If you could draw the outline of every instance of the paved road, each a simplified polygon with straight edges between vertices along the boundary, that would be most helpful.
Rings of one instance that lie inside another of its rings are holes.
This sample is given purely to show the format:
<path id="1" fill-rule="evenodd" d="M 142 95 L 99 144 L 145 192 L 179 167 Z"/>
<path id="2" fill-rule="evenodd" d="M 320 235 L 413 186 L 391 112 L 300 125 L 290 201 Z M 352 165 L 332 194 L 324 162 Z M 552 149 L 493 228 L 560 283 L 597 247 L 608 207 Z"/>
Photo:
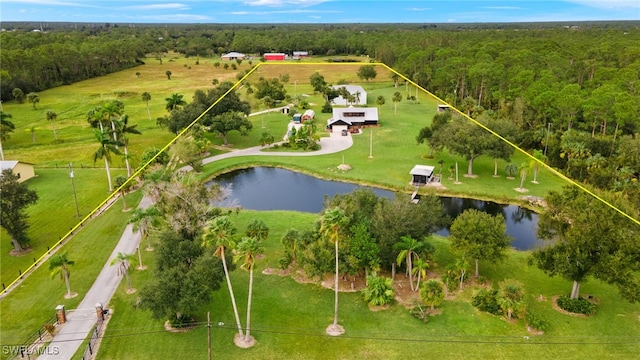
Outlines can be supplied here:
<path id="1" fill-rule="evenodd" d="M 125 229 L 117 245 L 92 286 L 76 309 L 68 313 L 67 321 L 55 335 L 49 346 L 49 354 L 42 355 L 37 359 L 70 359 L 80 347 L 85 338 L 91 330 L 97 319 L 95 305 L 100 302 L 106 307 L 116 290 L 121 280 L 117 273 L 117 266 L 110 266 L 111 260 L 116 257 L 119 252 L 126 253 L 134 253 L 140 241 L 140 232 L 132 232 L 132 225 L 128 224 Z M 144 197 L 139 206 L 144 208 L 151 204 L 150 199 Z M 53 348 L 58 349 L 57 354 L 53 355 Z"/>
<path id="2" fill-rule="evenodd" d="M 57 347 L 57 355 L 47 354 L 37 358 L 44 360 L 68 360 L 76 353 L 96 322 L 96 312 L 95 307 L 96 303 L 101 303 L 106 307 L 116 290 L 122 278 L 117 275 L 117 266 L 110 266 L 111 260 L 117 256 L 118 252 L 127 253 L 133 253 L 139 244 L 141 236 L 139 232 L 133 233 L 131 223 L 125 229 L 117 245 L 94 283 L 76 310 L 68 313 L 67 321 L 55 335 L 50 345 L 50 349 Z M 222 159 L 238 156 L 260 155 L 265 156 L 314 156 L 339 152 L 352 146 L 353 142 L 351 135 L 343 136 L 337 132 L 320 139 L 321 150 L 306 153 L 288 152 L 262 152 L 260 146 L 238 150 L 233 150 L 227 153 L 203 159 L 203 165 Z M 150 199 L 144 197 L 139 206 L 145 208 L 151 204 Z M 188 171 L 189 167 L 183 169 Z"/>

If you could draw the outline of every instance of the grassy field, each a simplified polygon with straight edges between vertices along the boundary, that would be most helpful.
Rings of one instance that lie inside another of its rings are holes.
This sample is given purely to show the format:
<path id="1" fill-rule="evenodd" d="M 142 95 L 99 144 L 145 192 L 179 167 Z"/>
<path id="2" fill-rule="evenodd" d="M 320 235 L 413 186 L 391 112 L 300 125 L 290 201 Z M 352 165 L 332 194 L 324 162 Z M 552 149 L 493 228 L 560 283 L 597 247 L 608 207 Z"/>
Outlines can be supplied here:
<path id="1" fill-rule="evenodd" d="M 316 284 L 300 284 L 290 278 L 260 273 L 267 267 L 274 267 L 283 250 L 278 238 L 293 224 L 299 229 L 311 227 L 316 215 L 280 211 L 274 212 L 243 211 L 233 218 L 241 231 L 252 218 L 261 218 L 271 229 L 266 245 L 266 256 L 258 262 L 255 275 L 252 326 L 252 333 L 259 343 L 254 348 L 242 350 L 233 345 L 234 323 L 228 292 L 225 286 L 215 293 L 212 303 L 202 308 L 198 319 L 200 326 L 186 333 L 169 333 L 163 330 L 162 321 L 152 319 L 150 313 L 134 308 L 135 296 L 125 295 L 123 283 L 109 306 L 114 312 L 97 359 L 154 359 L 160 357 L 183 357 L 202 358 L 206 356 L 206 311 L 211 312 L 213 354 L 217 358 L 270 359 L 292 358 L 379 359 L 428 356 L 447 359 L 576 358 L 596 358 L 611 359 L 630 358 L 640 350 L 638 320 L 640 309 L 621 300 L 612 288 L 597 281 L 585 283 L 582 292 L 594 294 L 600 302 L 597 314 L 591 318 L 581 318 L 560 314 L 551 308 L 550 298 L 570 290 L 570 283 L 556 278 L 551 279 L 535 268 L 524 266 L 528 253 L 512 251 L 504 262 L 495 264 L 481 262 L 480 273 L 495 283 L 507 278 L 519 278 L 525 285 L 529 308 L 551 324 L 547 334 L 535 336 L 528 333 L 522 319 L 512 322 L 475 310 L 468 302 L 477 287 L 469 286 L 442 305 L 442 314 L 432 317 L 430 322 L 425 324 L 411 317 L 407 309 L 397 304 L 386 310 L 376 312 L 370 311 L 359 293 L 340 293 L 339 321 L 346 329 L 345 335 L 335 339 L 324 334 L 325 327 L 331 323 L 333 314 L 333 291 Z M 241 319 L 244 324 L 248 278 L 246 271 L 238 270 L 231 274 Z M 431 276 L 440 272 L 452 257 L 447 239 L 435 237 L 430 240 L 437 248 L 436 262 L 443 265 L 433 269 Z M 132 281 L 135 287 L 151 276 L 149 272 L 136 272 Z M 536 300 L 542 294 L 544 301 Z"/>

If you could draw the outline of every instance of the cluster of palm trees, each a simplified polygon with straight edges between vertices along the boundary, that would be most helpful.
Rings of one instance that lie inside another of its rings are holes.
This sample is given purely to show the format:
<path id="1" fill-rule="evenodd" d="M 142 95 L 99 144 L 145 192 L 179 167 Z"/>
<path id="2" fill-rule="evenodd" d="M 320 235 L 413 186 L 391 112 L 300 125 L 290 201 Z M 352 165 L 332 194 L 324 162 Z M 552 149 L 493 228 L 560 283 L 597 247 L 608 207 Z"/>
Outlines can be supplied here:
<path id="1" fill-rule="evenodd" d="M 238 242 L 236 239 L 237 230 L 234 224 L 228 216 L 218 216 L 209 221 L 202 237 L 202 245 L 209 248 L 210 247 L 214 248 L 214 255 L 221 259 L 233 308 L 236 323 L 238 330 L 238 334 L 235 339 L 236 346 L 245 347 L 254 346 L 255 340 L 250 334 L 250 320 L 254 274 L 254 268 L 256 257 L 264 253 L 264 249 L 261 242 L 267 238 L 269 230 L 265 224 L 259 220 L 255 220 L 249 224 L 245 235 Z M 225 255 L 227 249 L 233 252 L 236 261 L 242 261 L 241 268 L 249 271 L 249 286 L 246 317 L 246 331 L 243 332 L 242 326 L 239 316 Z"/>
<path id="2" fill-rule="evenodd" d="M 128 178 L 133 174 L 129 160 L 130 156 L 128 150 L 128 134 L 141 134 L 136 125 L 130 125 L 128 115 L 124 114 L 124 105 L 121 101 L 115 100 L 99 106 L 91 110 L 87 114 L 87 120 L 94 129 L 96 139 L 99 144 L 99 146 L 94 153 L 94 162 L 100 159 L 104 160 L 108 180 L 109 192 L 113 191 L 113 185 L 110 172 L 110 166 L 112 159 L 112 155 L 121 155 L 120 147 L 122 147 Z"/>
<path id="3" fill-rule="evenodd" d="M 411 291 L 419 291 L 421 279 L 427 279 L 427 270 L 429 267 L 429 263 L 427 257 L 429 246 L 427 242 L 415 239 L 410 236 L 402 236 L 399 242 L 394 245 L 395 250 L 399 251 L 396 261 L 398 266 L 402 265 L 404 262 L 406 266 L 406 273 L 409 278 L 410 287 Z M 416 275 L 416 283 L 414 287 L 413 276 Z"/>

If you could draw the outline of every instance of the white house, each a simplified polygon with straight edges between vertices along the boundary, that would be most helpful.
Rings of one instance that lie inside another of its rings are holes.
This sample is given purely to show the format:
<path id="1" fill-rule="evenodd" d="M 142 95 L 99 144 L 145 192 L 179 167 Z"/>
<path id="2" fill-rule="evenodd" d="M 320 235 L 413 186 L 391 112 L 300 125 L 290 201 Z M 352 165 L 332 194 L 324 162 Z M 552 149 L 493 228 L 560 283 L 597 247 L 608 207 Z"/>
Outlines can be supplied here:
<path id="1" fill-rule="evenodd" d="M 222 61 L 223 60 L 228 60 L 243 59 L 247 56 L 246 55 L 241 53 L 235 52 L 231 52 L 221 56 Z"/>
<path id="2" fill-rule="evenodd" d="M 327 128 L 334 130 L 339 127 L 340 130 L 345 129 L 357 129 L 366 126 L 378 125 L 378 107 L 359 107 L 357 108 L 352 106 L 345 108 L 333 108 L 332 118 L 328 119 L 327 124 Z"/>
<path id="3" fill-rule="evenodd" d="M 34 164 L 13 160 L 9 161 L 0 161 L 0 170 L 3 171 L 7 169 L 11 169 L 13 174 L 18 175 L 18 182 L 23 182 L 31 178 L 35 177 Z"/>
<path id="4" fill-rule="evenodd" d="M 341 105 L 345 106 L 350 105 L 367 105 L 367 94 L 365 90 L 361 86 L 355 85 L 337 85 L 332 87 L 332 89 L 337 90 L 341 88 L 345 88 L 350 94 L 356 97 L 356 101 L 353 103 L 348 103 L 347 99 L 344 99 L 341 95 L 333 99 L 332 102 L 333 105 Z"/>

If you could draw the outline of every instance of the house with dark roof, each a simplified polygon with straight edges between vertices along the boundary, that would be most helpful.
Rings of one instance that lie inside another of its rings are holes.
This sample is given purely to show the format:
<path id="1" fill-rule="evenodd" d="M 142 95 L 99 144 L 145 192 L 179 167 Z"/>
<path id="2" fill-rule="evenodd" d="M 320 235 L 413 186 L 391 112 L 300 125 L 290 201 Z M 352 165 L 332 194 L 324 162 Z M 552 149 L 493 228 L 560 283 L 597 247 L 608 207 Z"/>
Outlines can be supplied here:
<path id="1" fill-rule="evenodd" d="M 355 107 L 352 106 L 344 108 L 333 108 L 332 117 L 327 120 L 327 129 L 336 130 L 336 126 L 340 130 L 346 129 L 347 130 L 353 130 L 368 126 L 373 126 L 377 125 L 379 120 L 377 107 Z"/>

